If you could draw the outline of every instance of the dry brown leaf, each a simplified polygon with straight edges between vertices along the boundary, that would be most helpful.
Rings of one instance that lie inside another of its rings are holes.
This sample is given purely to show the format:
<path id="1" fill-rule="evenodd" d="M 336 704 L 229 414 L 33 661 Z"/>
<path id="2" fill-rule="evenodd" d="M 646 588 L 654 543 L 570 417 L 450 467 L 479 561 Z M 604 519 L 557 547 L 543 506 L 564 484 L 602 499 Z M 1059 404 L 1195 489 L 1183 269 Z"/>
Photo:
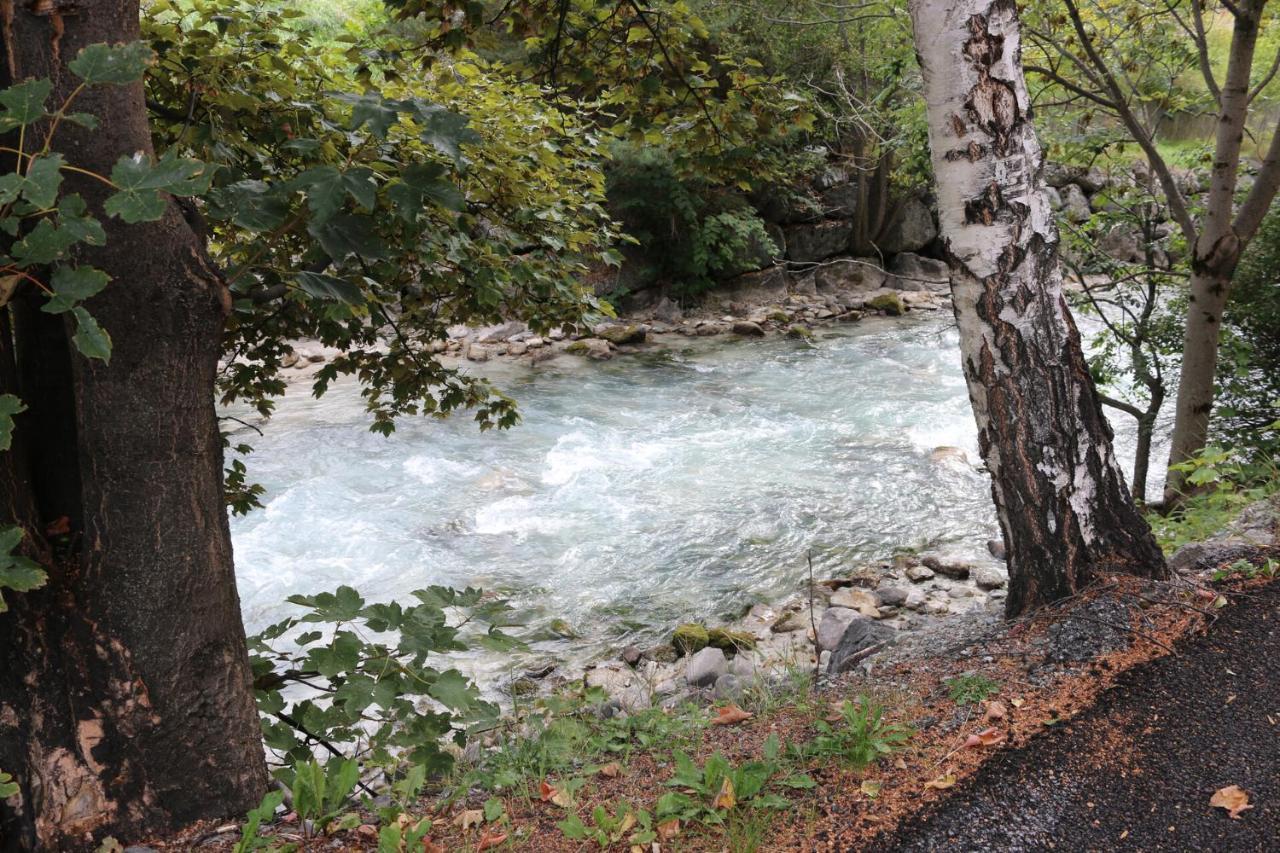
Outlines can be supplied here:
<path id="1" fill-rule="evenodd" d="M 745 711 L 735 704 L 731 703 L 718 709 L 715 716 L 710 721 L 712 725 L 732 725 L 752 718 L 753 714 Z"/>
<path id="2" fill-rule="evenodd" d="M 898 756 L 894 763 L 895 768 L 901 770 L 905 770 L 907 767 L 906 763 L 904 759 Z"/>
<path id="3" fill-rule="evenodd" d="M 924 787 L 942 790 L 952 787 L 956 784 L 956 778 L 954 774 L 945 774 L 925 783 Z"/>
<path id="4" fill-rule="evenodd" d="M 681 828 L 679 819 L 674 818 L 657 824 L 656 829 L 658 836 L 663 839 L 670 839 L 678 836 Z"/>
<path id="5" fill-rule="evenodd" d="M 428 839 L 423 839 L 423 846 L 420 853 L 446 853 L 445 848 L 442 846 L 433 842 Z"/>
<path id="6" fill-rule="evenodd" d="M 611 762 L 600 767 L 598 771 L 599 775 L 609 778 L 615 778 L 619 776 L 621 772 L 621 768 L 618 762 Z"/>
<path id="7" fill-rule="evenodd" d="M 997 700 L 988 702 L 985 716 L 988 721 L 997 721 L 1005 718 L 1007 714 L 1007 710 L 1004 704 Z"/>
<path id="8" fill-rule="evenodd" d="M 464 810 L 454 819 L 453 823 L 465 831 L 472 827 L 481 825 L 484 821 L 484 814 L 482 809 L 476 809 L 472 810 Z"/>
<path id="9" fill-rule="evenodd" d="M 882 782 L 875 780 L 863 780 L 860 785 L 860 792 L 871 799 L 875 799 L 880 793 L 882 786 Z"/>
<path id="10" fill-rule="evenodd" d="M 545 802 L 550 802 L 563 808 L 570 808 L 573 804 L 573 798 L 570 792 L 564 789 L 553 786 L 544 779 L 540 786 L 540 793 L 541 799 Z"/>
<path id="11" fill-rule="evenodd" d="M 732 809 L 736 804 L 735 790 L 731 779 L 726 776 L 723 781 L 719 792 L 713 801 L 712 805 L 713 809 Z"/>
<path id="12" fill-rule="evenodd" d="M 982 730 L 977 733 L 969 735 L 965 744 L 965 748 L 973 748 L 996 745 L 1003 741 L 1004 737 L 1004 733 L 993 727 Z"/>
<path id="13" fill-rule="evenodd" d="M 618 828 L 617 832 L 620 834 L 628 832 L 636 823 L 635 813 L 631 811 L 628 811 Z"/>
<path id="14" fill-rule="evenodd" d="M 1015 709 L 1021 708 L 1025 702 L 1025 700 L 1020 698 L 1014 698 L 1009 701 Z"/>
<path id="15" fill-rule="evenodd" d="M 1239 819 L 1241 812 L 1253 808 L 1250 804 L 1248 794 L 1237 785 L 1230 785 L 1217 790 L 1210 799 L 1210 806 L 1227 810 L 1229 815 L 1233 819 Z"/>
<path id="16" fill-rule="evenodd" d="M 479 840 L 476 847 L 477 853 L 503 844 L 508 839 L 508 834 L 504 832 L 486 832 Z"/>

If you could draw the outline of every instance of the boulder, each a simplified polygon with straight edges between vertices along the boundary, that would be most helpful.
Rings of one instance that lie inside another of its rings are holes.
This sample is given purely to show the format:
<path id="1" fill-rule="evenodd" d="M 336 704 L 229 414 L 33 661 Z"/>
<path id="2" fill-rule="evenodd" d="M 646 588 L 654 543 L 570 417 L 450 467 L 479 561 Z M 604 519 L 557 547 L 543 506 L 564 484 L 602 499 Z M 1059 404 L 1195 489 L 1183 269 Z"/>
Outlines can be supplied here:
<path id="1" fill-rule="evenodd" d="M 750 656 L 745 654 L 738 654 L 729 664 L 731 673 L 744 681 L 754 678 L 756 674 L 756 666 Z"/>
<path id="2" fill-rule="evenodd" d="M 825 191 L 835 187 L 848 184 L 850 176 L 846 170 L 836 166 L 827 166 L 815 175 L 812 180 L 813 187 L 819 191 Z"/>
<path id="3" fill-rule="evenodd" d="M 1108 173 L 1095 165 L 1084 170 L 1072 182 L 1079 186 L 1088 194 L 1094 194 L 1110 186 L 1112 182 Z"/>
<path id="4" fill-rule="evenodd" d="M 971 576 L 979 589 L 986 590 L 992 590 L 1002 588 L 1007 584 L 1007 574 L 994 566 L 980 566 L 972 569 Z"/>
<path id="5" fill-rule="evenodd" d="M 988 551 L 993 558 L 1002 561 L 1006 560 L 1006 550 L 1003 540 L 992 539 L 987 541 L 986 546 Z"/>
<path id="6" fill-rule="evenodd" d="M 883 312 L 891 316 L 900 316 L 906 313 L 907 308 L 901 296 L 896 293 L 888 292 L 875 296 L 866 303 L 866 307 Z"/>
<path id="7" fill-rule="evenodd" d="M 793 225 L 783 228 L 787 258 L 798 263 L 816 263 L 846 250 L 852 231 L 852 225 L 846 221 L 836 220 L 813 223 Z"/>
<path id="8" fill-rule="evenodd" d="M 922 291 L 942 293 L 948 292 L 950 288 L 950 272 L 946 262 L 927 258 L 910 252 L 903 252 L 894 257 L 889 267 L 891 274 L 885 286 L 904 291 Z"/>
<path id="9" fill-rule="evenodd" d="M 1069 183 L 1062 187 L 1061 192 L 1063 208 L 1069 221 L 1073 223 L 1082 223 L 1088 221 L 1093 214 L 1088 199 L 1079 186 L 1073 183 Z"/>
<path id="10" fill-rule="evenodd" d="M 819 199 L 824 215 L 831 218 L 846 219 L 852 219 L 856 212 L 858 201 L 858 188 L 856 183 L 850 183 L 846 182 L 832 186 L 819 192 Z"/>
<path id="11" fill-rule="evenodd" d="M 647 340 L 648 330 L 646 326 L 635 324 L 622 325 L 618 324 L 596 326 L 595 332 L 597 336 L 615 345 L 636 344 L 643 343 Z"/>
<path id="12" fill-rule="evenodd" d="M 691 654 L 699 651 L 708 646 L 710 640 L 708 631 L 704 626 L 694 623 L 687 623 L 678 626 L 673 633 L 671 644 L 679 654 Z"/>
<path id="13" fill-rule="evenodd" d="M 1146 259 L 1139 235 L 1134 229 L 1124 224 L 1118 223 L 1109 228 L 1097 243 L 1098 248 L 1113 259 L 1126 263 L 1143 263 Z"/>
<path id="14" fill-rule="evenodd" d="M 721 649 L 706 647 L 692 656 L 689 660 L 686 669 L 686 680 L 689 685 L 696 687 L 708 687 L 714 685 L 720 677 L 728 673 L 728 661 Z"/>
<path id="15" fill-rule="evenodd" d="M 866 590 L 851 587 L 836 590 L 830 600 L 831 607 L 841 607 L 854 610 L 866 617 L 876 619 L 880 617 L 878 607 L 880 602 L 875 594 Z"/>
<path id="16" fill-rule="evenodd" d="M 800 324 L 793 324 L 787 329 L 786 336 L 789 338 L 805 340 L 809 340 L 813 338 L 813 332 L 808 328 Z"/>
<path id="17" fill-rule="evenodd" d="M 950 446 L 940 446 L 933 449 L 930 453 L 930 461 L 937 464 L 955 464 L 966 466 L 971 464 L 966 452 L 961 448 Z"/>
<path id="18" fill-rule="evenodd" d="M 664 295 L 652 309 L 652 316 L 654 320 L 673 325 L 679 324 L 683 318 L 683 313 L 680 307 Z"/>
<path id="19" fill-rule="evenodd" d="M 495 351 L 490 347 L 475 343 L 471 343 L 466 350 L 466 359 L 473 362 L 484 362 L 488 361 Z"/>
<path id="20" fill-rule="evenodd" d="M 1044 190 L 1049 202 L 1051 209 L 1055 212 L 1062 209 L 1064 203 L 1061 195 L 1055 187 L 1050 186 L 1046 186 Z"/>
<path id="21" fill-rule="evenodd" d="M 477 331 L 477 340 L 482 343 L 493 343 L 506 340 L 518 334 L 528 331 L 527 326 L 523 323 L 516 320 L 500 324 L 486 327 Z"/>
<path id="22" fill-rule="evenodd" d="M 815 272 L 815 282 L 818 292 L 845 291 L 867 292 L 877 290 L 885 286 L 886 277 L 885 273 L 874 260 L 850 259 L 840 259 L 821 266 Z"/>
<path id="23" fill-rule="evenodd" d="M 1078 180 L 1086 170 L 1082 167 L 1053 162 L 1045 162 L 1042 171 L 1042 179 L 1048 187 L 1059 189 Z"/>
<path id="24" fill-rule="evenodd" d="M 629 645 L 623 649 L 620 655 L 620 659 L 626 664 L 634 668 L 641 662 L 643 651 L 638 647 L 633 645 Z"/>
<path id="25" fill-rule="evenodd" d="M 612 350 L 608 342 L 599 338 L 586 338 L 570 342 L 563 351 L 568 354 L 582 356 L 597 360 L 609 360 L 612 356 Z"/>
<path id="26" fill-rule="evenodd" d="M 900 607 L 906 604 L 908 595 L 908 591 L 900 587 L 888 586 L 878 587 L 876 591 L 877 596 L 881 604 L 885 606 Z"/>
<path id="27" fill-rule="evenodd" d="M 813 270 L 793 277 L 790 286 L 790 292 L 797 295 L 806 296 L 817 296 L 816 276 Z"/>
<path id="28" fill-rule="evenodd" d="M 903 204 L 878 243 L 878 248 L 887 254 L 918 251 L 936 239 L 937 231 L 931 211 L 924 202 L 916 198 L 911 198 Z"/>
<path id="29" fill-rule="evenodd" d="M 725 282 L 719 290 L 719 296 L 726 302 L 739 301 L 749 303 L 767 303 L 784 301 L 787 296 L 787 282 L 784 268 L 779 265 L 738 276 Z"/>
<path id="30" fill-rule="evenodd" d="M 732 673 L 725 673 L 717 678 L 714 683 L 713 693 L 716 698 L 721 700 L 734 698 L 738 697 L 742 689 L 741 679 L 736 675 Z"/>
<path id="31" fill-rule="evenodd" d="M 848 625 L 856 618 L 863 618 L 855 610 L 838 607 L 832 607 L 825 611 L 818 626 L 817 641 L 819 650 L 832 650 L 837 646 Z"/>
<path id="32" fill-rule="evenodd" d="M 926 566 L 920 565 L 914 565 L 906 568 L 905 573 L 906 577 L 914 583 L 921 583 L 935 578 L 935 572 Z"/>
<path id="33" fill-rule="evenodd" d="M 757 323 L 746 320 L 741 320 L 733 322 L 732 331 L 736 334 L 747 337 L 761 337 L 765 335 L 764 329 Z"/>
<path id="34" fill-rule="evenodd" d="M 964 580 L 969 578 L 974 568 L 966 564 L 945 561 L 936 556 L 930 555 L 922 558 L 922 566 L 937 574 L 959 580 Z"/>
<path id="35" fill-rule="evenodd" d="M 849 622 L 832 652 L 827 668 L 828 674 L 833 675 L 847 671 L 852 668 L 875 648 L 891 642 L 896 634 L 892 628 L 864 617 L 857 617 Z"/>
<path id="36" fill-rule="evenodd" d="M 750 633 L 718 627 L 708 629 L 707 633 L 709 646 L 717 648 L 727 652 L 734 653 L 740 650 L 750 650 L 756 647 L 755 637 Z"/>

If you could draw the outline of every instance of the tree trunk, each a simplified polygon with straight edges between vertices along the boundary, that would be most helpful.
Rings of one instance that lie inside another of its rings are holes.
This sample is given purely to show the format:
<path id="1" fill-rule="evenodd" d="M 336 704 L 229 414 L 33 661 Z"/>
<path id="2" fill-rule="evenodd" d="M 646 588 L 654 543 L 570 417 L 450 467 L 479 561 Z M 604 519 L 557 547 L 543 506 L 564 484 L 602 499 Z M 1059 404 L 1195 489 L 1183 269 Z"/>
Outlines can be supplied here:
<path id="1" fill-rule="evenodd" d="M 912 0 L 916 49 L 922 66 L 932 158 L 937 179 L 942 232 L 951 269 L 954 310 L 960 332 L 963 365 L 978 426 L 981 453 L 993 477 L 993 495 L 1006 546 L 1010 583 L 1006 609 L 1011 616 L 1078 591 L 1102 571 L 1119 570 L 1162 577 L 1167 571 L 1161 552 L 1131 499 L 1112 449 L 1110 428 L 1104 417 L 1062 289 L 1056 229 L 1040 177 L 1042 155 L 1033 127 L 1021 62 L 1017 13 L 1013 0 Z"/>
<path id="2" fill-rule="evenodd" d="M 113 277 L 110 286 L 86 305 L 115 340 L 110 364 L 69 354 L 70 370 L 46 370 L 23 356 L 34 351 L 30 327 L 17 327 L 17 387 L 31 410 L 19 420 L 13 449 L 0 472 L 12 492 L 22 493 L 21 471 L 34 471 L 33 495 L 9 500 L 15 519 L 36 535 L 54 512 L 84 521 L 65 550 L 49 562 L 50 581 L 44 589 L 9 597 L 12 610 L 0 617 L 0 768 L 17 776 L 21 792 L 0 805 L 0 846 L 9 849 L 78 850 L 109 834 L 126 841 L 202 818 L 244 814 L 265 791 L 266 777 L 222 494 L 222 451 L 213 404 L 215 372 L 228 300 L 222 281 L 173 203 L 160 221 L 129 226 L 103 217 L 108 244 L 83 256 Z M 77 82 L 64 66 L 87 43 L 135 41 L 139 36 L 137 0 L 90 0 L 78 3 L 11 4 L 1 23 L 8 81 L 48 76 L 59 99 Z M 79 167 L 106 174 L 120 154 L 152 152 L 141 85 L 87 89 L 74 108 L 95 114 L 102 125 L 93 133 L 63 124 L 54 147 Z M 54 489 L 40 489 L 47 472 L 31 463 L 40 445 L 30 433 L 43 420 L 60 426 L 60 460 L 76 477 L 75 505 L 66 507 L 65 475 Z M 67 181 L 99 212 L 102 194 L 95 181 Z M 49 393 L 29 396 L 37 377 Z"/>

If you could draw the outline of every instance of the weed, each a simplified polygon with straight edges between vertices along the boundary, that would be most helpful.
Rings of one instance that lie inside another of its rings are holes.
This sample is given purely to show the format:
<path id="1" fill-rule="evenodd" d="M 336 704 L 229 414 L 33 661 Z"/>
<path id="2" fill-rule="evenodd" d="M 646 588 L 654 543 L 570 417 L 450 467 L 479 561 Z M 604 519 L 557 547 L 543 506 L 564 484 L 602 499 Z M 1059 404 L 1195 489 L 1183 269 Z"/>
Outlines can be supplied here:
<path id="1" fill-rule="evenodd" d="M 1211 577 L 1214 582 L 1220 582 L 1232 577 L 1237 576 L 1251 580 L 1259 577 L 1273 579 L 1280 573 L 1280 562 L 1272 558 L 1268 558 L 1260 564 L 1256 564 L 1248 560 L 1238 560 L 1230 565 L 1216 570 Z"/>
<path id="2" fill-rule="evenodd" d="M 764 745 L 762 760 L 733 765 L 721 752 L 714 753 L 701 768 L 685 752 L 677 751 L 674 755 L 676 770 L 667 785 L 681 789 L 663 795 L 657 802 L 657 816 L 660 821 L 676 818 L 712 825 L 724 825 L 726 816 L 742 805 L 755 809 L 786 809 L 791 803 L 778 793 L 766 790 L 772 780 L 791 788 L 811 788 L 814 783 L 808 776 L 796 775 L 781 779 L 780 744 L 775 734 L 771 735 Z"/>
<path id="3" fill-rule="evenodd" d="M 951 700 L 957 704 L 976 704 L 985 700 L 1000 690 L 1000 683 L 981 674 L 966 674 L 945 680 Z"/>
<path id="4" fill-rule="evenodd" d="M 627 802 L 622 802 L 612 816 L 604 806 L 598 805 L 592 810 L 591 825 L 587 825 L 578 815 L 573 814 L 556 825 L 568 839 L 594 841 L 602 850 L 627 838 L 632 847 L 651 844 L 656 838 L 651 813 L 641 808 L 636 808 Z"/>
<path id="5" fill-rule="evenodd" d="M 807 756 L 836 758 L 852 769 L 861 770 L 873 764 L 881 757 L 903 747 L 914 733 L 909 727 L 885 719 L 885 708 L 861 695 L 857 703 L 845 701 L 841 708 L 838 728 L 823 720 L 817 721 L 818 736 L 801 750 Z"/>

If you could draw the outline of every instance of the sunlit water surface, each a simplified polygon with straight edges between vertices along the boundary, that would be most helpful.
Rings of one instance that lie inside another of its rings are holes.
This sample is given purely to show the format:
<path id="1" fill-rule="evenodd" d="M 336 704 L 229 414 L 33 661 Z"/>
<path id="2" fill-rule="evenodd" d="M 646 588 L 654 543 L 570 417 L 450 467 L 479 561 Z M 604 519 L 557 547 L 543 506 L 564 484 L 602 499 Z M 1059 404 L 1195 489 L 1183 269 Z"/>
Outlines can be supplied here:
<path id="1" fill-rule="evenodd" d="M 405 599 L 428 583 L 500 590 L 536 628 L 563 618 L 582 636 L 580 640 L 546 639 L 533 652 L 578 662 L 655 638 L 676 622 L 731 617 L 753 602 L 780 599 L 800 587 L 810 550 L 819 577 L 881 557 L 906 544 L 984 555 L 986 540 L 997 534 L 987 478 L 976 470 L 930 460 L 933 448 L 953 445 L 977 460 L 975 428 L 959 366 L 956 334 L 946 313 L 912 321 L 870 320 L 821 333 L 815 346 L 775 337 L 764 341 L 690 340 L 689 347 L 597 363 L 501 369 L 496 380 L 519 401 L 525 421 L 510 432 L 480 433 L 469 418 L 404 420 L 390 439 L 371 433 L 355 384 L 339 385 L 318 401 L 299 385 L 284 399 L 249 460 L 252 476 L 266 487 L 265 508 L 232 521 L 240 593 L 251 632 L 294 611 L 284 597 L 352 585 L 374 600 Z M 512 668 L 507 656 L 479 652 L 466 667 L 491 685 Z M 1118 444 L 1129 467 L 1127 434 Z"/>

